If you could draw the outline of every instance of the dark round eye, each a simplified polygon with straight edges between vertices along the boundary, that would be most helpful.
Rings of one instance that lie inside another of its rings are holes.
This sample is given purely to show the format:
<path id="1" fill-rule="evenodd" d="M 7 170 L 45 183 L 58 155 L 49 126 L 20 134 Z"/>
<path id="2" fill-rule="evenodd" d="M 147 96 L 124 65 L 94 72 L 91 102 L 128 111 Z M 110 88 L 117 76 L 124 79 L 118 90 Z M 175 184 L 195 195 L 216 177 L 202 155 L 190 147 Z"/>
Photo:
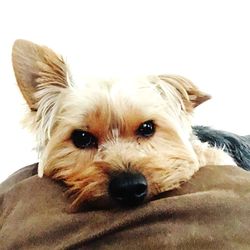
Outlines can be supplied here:
<path id="1" fill-rule="evenodd" d="M 137 135 L 143 137 L 148 137 L 152 136 L 155 132 L 155 125 L 153 121 L 152 120 L 148 120 L 150 121 L 147 121 L 141 124 L 138 128 L 136 132 Z"/>
<path id="2" fill-rule="evenodd" d="M 73 131 L 71 135 L 71 139 L 74 145 L 78 148 L 84 149 L 87 148 L 97 148 L 98 144 L 98 141 L 96 137 L 92 134 L 86 131 L 80 130 L 81 129 L 77 129 Z"/>

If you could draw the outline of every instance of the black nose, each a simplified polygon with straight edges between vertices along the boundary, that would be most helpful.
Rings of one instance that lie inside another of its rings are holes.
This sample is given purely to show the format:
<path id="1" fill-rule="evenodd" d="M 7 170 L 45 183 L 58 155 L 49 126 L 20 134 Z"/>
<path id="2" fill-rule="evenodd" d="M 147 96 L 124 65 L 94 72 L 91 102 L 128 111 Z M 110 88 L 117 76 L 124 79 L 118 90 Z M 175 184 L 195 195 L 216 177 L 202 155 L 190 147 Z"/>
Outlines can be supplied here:
<path id="1" fill-rule="evenodd" d="M 145 178 L 142 174 L 138 173 L 134 173 L 124 172 L 116 175 L 112 178 L 109 184 L 109 193 L 112 198 L 121 205 L 124 206 L 133 206 L 138 205 L 142 203 L 147 194 L 147 182 Z"/>

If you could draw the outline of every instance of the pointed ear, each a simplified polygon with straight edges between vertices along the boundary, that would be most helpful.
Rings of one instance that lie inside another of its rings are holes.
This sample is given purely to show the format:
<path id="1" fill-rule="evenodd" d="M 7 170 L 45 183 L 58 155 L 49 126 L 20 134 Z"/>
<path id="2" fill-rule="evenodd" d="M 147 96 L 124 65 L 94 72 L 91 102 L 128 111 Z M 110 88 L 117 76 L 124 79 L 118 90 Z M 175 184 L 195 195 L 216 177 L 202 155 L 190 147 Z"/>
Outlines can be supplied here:
<path id="1" fill-rule="evenodd" d="M 191 112 L 193 109 L 211 98 L 211 96 L 201 91 L 189 80 L 183 77 L 176 75 L 159 75 L 159 78 L 176 89 L 180 95 L 186 110 L 186 111 Z"/>
<path id="2" fill-rule="evenodd" d="M 36 96 L 36 92 L 50 86 L 54 86 L 54 95 L 56 88 L 59 93 L 60 89 L 68 87 L 68 74 L 66 65 L 61 57 L 48 48 L 43 46 L 40 46 L 31 42 L 24 40 L 16 40 L 13 46 L 12 55 L 12 61 L 15 74 L 17 82 L 22 94 L 26 101 L 32 111 L 36 111 L 38 107 L 38 103 L 42 96 Z"/>

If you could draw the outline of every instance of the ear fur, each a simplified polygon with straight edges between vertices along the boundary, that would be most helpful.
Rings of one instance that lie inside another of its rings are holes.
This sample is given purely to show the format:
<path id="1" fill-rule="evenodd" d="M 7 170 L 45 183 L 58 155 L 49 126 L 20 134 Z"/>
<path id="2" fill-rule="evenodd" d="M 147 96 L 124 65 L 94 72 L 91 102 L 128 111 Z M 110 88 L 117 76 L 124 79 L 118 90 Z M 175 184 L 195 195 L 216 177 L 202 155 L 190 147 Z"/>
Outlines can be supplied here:
<path id="1" fill-rule="evenodd" d="M 40 90 L 46 89 L 46 87 L 53 86 L 54 94 L 56 88 L 59 93 L 61 88 L 65 88 L 69 86 L 67 73 L 68 74 L 66 65 L 61 57 L 48 48 L 43 46 L 40 46 L 31 42 L 24 40 L 16 40 L 13 46 L 12 55 L 12 61 L 15 74 L 17 82 L 22 94 L 26 101 L 32 111 L 36 111 L 38 107 L 38 103 L 42 97 L 41 94 L 36 97 L 36 93 Z"/>
<path id="2" fill-rule="evenodd" d="M 211 98 L 211 96 L 201 91 L 189 80 L 181 76 L 175 75 L 159 75 L 159 78 L 176 89 L 180 95 L 184 105 L 187 112 L 192 112 L 193 109 Z"/>

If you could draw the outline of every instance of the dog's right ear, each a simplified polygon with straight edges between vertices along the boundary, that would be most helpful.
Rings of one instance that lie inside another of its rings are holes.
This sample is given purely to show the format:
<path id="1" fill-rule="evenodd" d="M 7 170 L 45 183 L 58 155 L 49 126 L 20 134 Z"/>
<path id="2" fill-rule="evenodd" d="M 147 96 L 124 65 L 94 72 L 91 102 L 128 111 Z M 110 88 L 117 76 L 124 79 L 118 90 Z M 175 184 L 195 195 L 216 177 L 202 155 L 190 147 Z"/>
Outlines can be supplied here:
<path id="1" fill-rule="evenodd" d="M 67 67 L 62 57 L 53 52 L 52 50 L 46 47 L 38 45 L 28 41 L 24 40 L 16 40 L 13 46 L 12 55 L 12 61 L 15 74 L 17 82 L 22 94 L 26 101 L 32 111 L 36 111 L 38 108 L 38 104 L 42 97 L 51 93 L 55 97 L 56 94 L 60 93 L 62 89 L 69 86 L 68 78 L 68 72 Z M 45 91 L 51 89 L 50 86 L 54 89 L 51 91 Z M 36 93 L 41 92 L 38 94 Z"/>

